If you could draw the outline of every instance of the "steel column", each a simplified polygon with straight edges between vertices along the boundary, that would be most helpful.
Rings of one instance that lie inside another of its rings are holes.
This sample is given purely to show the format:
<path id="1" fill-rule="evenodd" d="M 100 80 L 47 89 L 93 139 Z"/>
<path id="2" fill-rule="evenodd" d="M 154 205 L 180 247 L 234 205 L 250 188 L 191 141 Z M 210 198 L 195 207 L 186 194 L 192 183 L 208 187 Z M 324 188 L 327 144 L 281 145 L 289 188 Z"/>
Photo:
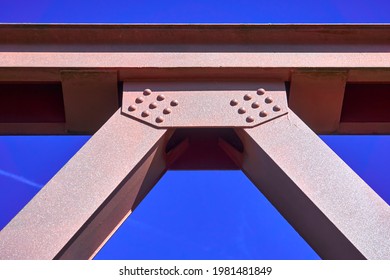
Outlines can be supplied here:
<path id="1" fill-rule="evenodd" d="M 0 259 L 85 259 L 92 258 L 121 223 L 133 210 L 163 174 L 166 168 L 164 155 L 162 147 L 170 133 L 165 129 L 156 130 L 122 115 L 118 111 L 110 119 L 54 177 L 50 181 L 30 202 L 0 233 Z"/>
<path id="2" fill-rule="evenodd" d="M 278 210 L 323 259 L 390 259 L 390 207 L 345 163 L 313 132 L 291 111 L 286 115 L 254 128 L 236 129 L 245 147 L 242 159 L 242 168 L 245 173 Z"/>

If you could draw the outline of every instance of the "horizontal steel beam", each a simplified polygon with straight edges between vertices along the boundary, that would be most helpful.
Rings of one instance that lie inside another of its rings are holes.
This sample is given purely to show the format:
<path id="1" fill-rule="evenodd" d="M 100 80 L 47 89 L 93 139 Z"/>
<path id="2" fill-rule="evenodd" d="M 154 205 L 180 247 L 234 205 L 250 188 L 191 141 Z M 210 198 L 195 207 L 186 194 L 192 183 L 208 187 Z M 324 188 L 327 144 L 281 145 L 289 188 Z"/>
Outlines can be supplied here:
<path id="1" fill-rule="evenodd" d="M 219 51 L 207 52 L 182 52 L 178 51 L 160 52 L 131 51 L 109 52 L 97 52 L 93 51 L 85 52 L 74 51 L 70 52 L 58 50 L 49 51 L 11 51 L 0 51 L 1 60 L 0 69 L 13 68 L 30 68 L 47 69 L 66 68 L 91 69 L 98 68 L 115 69 L 122 68 L 126 69 L 137 68 L 165 69 L 188 68 L 202 68 L 209 69 L 218 68 L 281 69 L 317 68 L 332 69 L 346 68 L 351 69 L 369 68 L 380 69 L 390 69 L 390 53 L 386 51 L 366 52 L 357 50 L 353 52 L 347 51 L 330 51 L 326 52 L 316 51 L 299 51 L 279 52 L 272 50 L 265 52 L 249 50 L 245 52 L 223 52 Z"/>
<path id="2" fill-rule="evenodd" d="M 324 43 L 328 44 L 341 43 L 358 44 L 366 43 L 373 44 L 388 43 L 390 26 L 386 24 L 0 24 L 0 43 L 17 44 L 102 44 L 124 44 L 128 43 L 139 44 L 194 44 L 210 43 L 227 44 L 293 44 L 306 43 L 317 44 Z"/>
<path id="3" fill-rule="evenodd" d="M 93 133 L 114 110 L 118 99 L 116 90 L 122 81 L 195 81 L 206 82 L 212 80 L 218 82 L 234 81 L 245 84 L 249 80 L 256 82 L 268 80 L 291 83 L 291 93 L 290 106 L 318 133 L 377 134 L 390 134 L 390 117 L 373 121 L 365 120 L 357 122 L 351 121 L 338 122 L 342 107 L 343 90 L 345 83 L 390 83 L 390 25 L 381 24 L 373 25 L 277 25 L 184 25 L 111 25 L 11 24 L 0 24 L 0 83 L 45 83 L 62 82 L 67 119 L 65 123 L 37 122 L 31 121 L 31 127 L 15 121 L 0 122 L 0 134 L 40 134 Z M 308 99 L 318 105 L 329 100 L 329 90 L 334 97 L 330 113 L 323 106 L 320 111 L 310 107 Z M 86 79 L 82 73 L 101 73 L 111 73 L 109 78 L 93 82 L 94 77 Z M 330 79 L 325 76 L 335 72 L 344 74 L 337 79 Z M 72 76 L 73 82 L 67 79 L 69 72 L 79 73 L 80 77 Z M 92 109 L 89 115 L 82 109 L 81 102 Z M 303 79 L 302 73 L 312 73 Z M 85 85 L 86 80 L 95 85 Z M 314 86 L 321 91 L 313 91 Z M 316 81 L 311 80 L 316 75 Z"/>
<path id="4" fill-rule="evenodd" d="M 193 67 L 165 68 L 156 68 L 152 67 L 140 68 L 107 68 L 118 72 L 118 81 L 135 81 L 148 80 L 153 81 L 157 80 L 174 81 L 183 81 L 196 80 L 201 81 L 213 79 L 220 81 L 247 81 L 248 79 L 256 81 L 263 80 L 290 81 L 292 73 L 296 71 L 307 70 L 299 68 L 290 68 L 236 67 L 203 67 L 197 68 Z M 0 69 L 0 82 L 61 82 L 61 72 L 70 68 L 47 68 L 43 67 L 21 68 L 15 68 L 9 67 Z M 347 72 L 347 82 L 390 83 L 390 68 L 370 68 L 368 64 L 365 68 L 352 68 L 336 69 Z M 79 70 L 99 71 L 101 68 L 87 67 L 81 67 Z M 329 68 L 312 68 L 312 71 L 329 71 Z"/>

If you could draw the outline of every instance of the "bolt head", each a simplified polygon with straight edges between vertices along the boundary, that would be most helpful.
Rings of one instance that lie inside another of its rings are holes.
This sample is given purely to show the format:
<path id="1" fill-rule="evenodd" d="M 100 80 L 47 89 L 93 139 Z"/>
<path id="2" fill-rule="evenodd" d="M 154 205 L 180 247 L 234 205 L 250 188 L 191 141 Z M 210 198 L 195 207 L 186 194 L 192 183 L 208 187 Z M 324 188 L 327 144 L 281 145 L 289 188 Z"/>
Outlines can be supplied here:
<path id="1" fill-rule="evenodd" d="M 257 94 L 260 95 L 264 95 L 266 93 L 265 89 L 261 88 L 260 87 L 257 91 Z"/>
<path id="2" fill-rule="evenodd" d="M 146 110 L 144 111 L 143 111 L 141 115 L 142 117 L 146 117 L 150 116 L 150 111 Z"/>
<path id="3" fill-rule="evenodd" d="M 232 106 L 236 106 L 238 104 L 238 100 L 237 99 L 233 99 L 230 101 L 230 105 Z"/>
<path id="4" fill-rule="evenodd" d="M 174 100 L 172 101 L 171 101 L 170 105 L 173 106 L 177 106 L 179 104 L 178 100 Z"/>
<path id="5" fill-rule="evenodd" d="M 252 99 L 252 95 L 248 93 L 249 94 L 245 94 L 244 96 L 244 100 L 246 100 L 247 101 Z"/>
<path id="6" fill-rule="evenodd" d="M 136 105 L 132 104 L 134 105 L 130 105 L 128 108 L 128 111 L 132 112 L 136 110 L 137 109 Z"/>
<path id="7" fill-rule="evenodd" d="M 251 107 L 255 109 L 260 107 L 260 104 L 257 102 L 253 102 L 251 106 L 253 106 Z"/>
<path id="8" fill-rule="evenodd" d="M 246 119 L 247 122 L 250 123 L 254 121 L 254 117 L 252 116 L 248 116 Z"/>
<path id="9" fill-rule="evenodd" d="M 157 100 L 159 101 L 163 101 L 165 98 L 166 97 L 162 94 L 161 94 L 157 96 Z"/>
<path id="10" fill-rule="evenodd" d="M 144 98 L 142 97 L 137 97 L 135 101 L 135 102 L 139 104 L 143 102 L 144 102 Z"/>
<path id="11" fill-rule="evenodd" d="M 146 89 L 143 91 L 143 95 L 145 96 L 149 96 L 152 92 L 150 89 Z"/>
<path id="12" fill-rule="evenodd" d="M 156 102 L 152 102 L 149 106 L 150 109 L 154 109 L 157 108 L 157 103 Z"/>
<path id="13" fill-rule="evenodd" d="M 260 112 L 259 115 L 261 117 L 267 117 L 268 113 L 264 110 Z"/>
<path id="14" fill-rule="evenodd" d="M 271 97 L 268 97 L 265 99 L 265 103 L 269 104 L 273 102 L 273 99 Z"/>
<path id="15" fill-rule="evenodd" d="M 279 105 L 275 105 L 273 108 L 273 111 L 278 112 L 282 109 L 281 108 Z"/>
<path id="16" fill-rule="evenodd" d="M 165 108 L 163 111 L 164 115 L 165 113 L 166 115 L 171 113 L 173 111 L 169 108 Z"/>
<path id="17" fill-rule="evenodd" d="M 238 113 L 241 114 L 242 114 L 246 113 L 246 109 L 243 107 L 242 107 L 238 109 Z"/>
<path id="18" fill-rule="evenodd" d="M 158 123 L 162 123 L 164 120 L 165 119 L 161 116 L 157 117 L 155 121 Z"/>

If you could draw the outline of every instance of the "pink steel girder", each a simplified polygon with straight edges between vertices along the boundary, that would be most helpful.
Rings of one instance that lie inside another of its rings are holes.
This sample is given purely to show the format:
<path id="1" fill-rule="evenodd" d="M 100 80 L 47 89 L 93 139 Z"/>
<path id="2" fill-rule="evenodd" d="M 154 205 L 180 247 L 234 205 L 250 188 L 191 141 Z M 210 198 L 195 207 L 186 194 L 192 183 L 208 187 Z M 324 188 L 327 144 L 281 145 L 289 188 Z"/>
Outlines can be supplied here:
<path id="1" fill-rule="evenodd" d="M 0 94 L 0 120 L 0 134 L 93 134 L 118 109 L 118 81 L 150 81 L 154 80 L 189 81 L 198 80 L 241 81 L 269 79 L 289 82 L 289 107 L 317 133 L 332 134 L 390 134 L 390 116 L 386 106 L 390 101 L 387 93 L 390 86 L 390 24 L 286 25 L 282 24 L 184 25 L 152 25 L 122 24 L 118 25 L 18 24 L 0 24 L 0 91 L 10 91 L 2 86 L 10 86 L 12 92 L 23 92 L 23 96 L 34 97 L 31 101 L 24 97 L 16 98 L 14 94 Z M 62 85 L 64 108 L 53 106 L 42 94 L 31 94 L 31 89 L 39 84 L 44 87 L 53 83 Z M 366 82 L 368 87 L 359 93 L 352 90 Z M 43 106 L 44 110 L 35 110 L 33 115 L 26 115 L 34 106 Z M 15 108 L 19 105 L 28 109 L 16 111 L 6 113 L 9 108 Z M 366 92 L 370 97 L 364 98 Z M 383 90 L 376 86 L 384 86 Z"/>
<path id="2" fill-rule="evenodd" d="M 122 106 L 84 146 L 0 233 L 0 259 L 91 259 L 135 208 L 169 167 L 189 145 L 184 140 L 167 152 L 167 145 L 176 128 L 225 127 L 233 128 L 243 144 L 243 152 L 221 138 L 220 146 L 316 252 L 324 259 L 390 259 L 390 207 L 287 107 L 286 93 L 281 82 L 243 84 L 225 83 L 180 84 L 176 83 L 125 83 Z"/>

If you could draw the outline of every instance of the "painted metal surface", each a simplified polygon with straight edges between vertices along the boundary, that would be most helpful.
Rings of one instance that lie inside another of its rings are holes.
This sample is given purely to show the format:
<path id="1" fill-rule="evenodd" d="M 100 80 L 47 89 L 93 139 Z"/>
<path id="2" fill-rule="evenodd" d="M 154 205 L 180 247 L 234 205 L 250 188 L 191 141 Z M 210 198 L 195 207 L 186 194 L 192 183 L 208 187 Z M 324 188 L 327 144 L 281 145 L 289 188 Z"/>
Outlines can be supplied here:
<path id="1" fill-rule="evenodd" d="M 65 105 L 66 125 L 67 132 L 76 134 L 85 133 L 93 133 L 99 129 L 113 114 L 119 107 L 117 72 L 113 71 L 100 70 L 96 71 L 71 71 L 61 71 L 61 80 L 63 97 Z"/>
<path id="2" fill-rule="evenodd" d="M 273 69 L 282 68 L 292 69 L 299 68 L 328 68 L 332 69 L 345 68 L 374 68 L 385 69 L 390 67 L 390 53 L 386 51 L 360 53 L 356 52 L 338 51 L 331 52 L 313 51 L 309 49 L 302 52 L 291 51 L 287 52 L 264 51 L 226 52 L 215 51 L 211 52 L 200 52 L 194 51 L 180 52 L 168 51 L 152 52 L 142 51 L 134 52 L 130 51 L 112 52 L 77 51 L 69 52 L 56 51 L 48 52 L 36 52 L 30 51 L 20 52 L 14 51 L 0 52 L 1 57 L 0 68 L 29 68 L 33 67 L 50 70 L 58 68 L 87 68 L 92 69 L 101 68 L 116 69 L 120 68 L 173 69 L 181 68 L 185 69 L 192 68 L 202 68 L 206 70 L 218 68 L 247 68 L 253 71 L 263 68 L 269 68 Z"/>
<path id="3" fill-rule="evenodd" d="M 186 152 L 191 146 L 191 129 L 213 129 L 222 136 L 218 139 L 211 133 L 200 134 L 195 132 L 202 148 L 208 139 L 218 145 L 233 161 L 225 166 L 241 168 L 260 190 L 321 257 L 327 259 L 390 259 L 390 207 L 292 112 L 286 108 L 289 112 L 254 127 L 248 128 L 239 113 L 227 118 L 233 124 L 227 129 L 227 123 L 193 114 L 185 115 L 185 109 L 171 123 L 171 127 L 181 127 L 181 135 L 174 134 L 174 128 L 154 127 L 132 116 L 125 116 L 118 111 L 11 222 L 0 233 L 0 259 L 91 259 L 124 220 L 134 209 L 168 168 L 183 154 L 188 160 L 197 158 Z M 161 99 L 161 92 L 152 93 L 141 83 L 127 83 L 125 87 L 125 93 L 131 95 L 131 102 L 141 97 L 148 106 L 154 102 L 179 100 L 177 106 L 182 104 L 178 97 L 183 97 L 183 103 L 188 102 L 188 110 L 203 114 L 204 101 L 197 97 L 205 95 L 209 106 L 225 112 L 239 104 L 229 104 L 238 92 L 242 98 L 241 102 L 252 102 L 244 88 L 258 88 L 255 84 L 213 83 L 200 84 L 196 83 L 155 83 L 149 85 L 163 91 L 169 89 L 169 95 L 173 92 L 179 94 Z M 279 102 L 286 104 L 286 91 L 274 91 L 280 93 Z M 266 87 L 280 90 L 282 83 L 270 83 Z M 234 129 L 241 141 L 234 140 L 228 129 Z M 217 89 L 231 89 L 223 94 L 230 98 L 221 98 Z M 211 159 L 213 167 L 227 162 Z M 187 87 L 188 91 L 171 91 Z M 260 97 L 267 93 L 260 89 Z M 130 105 L 124 102 L 124 108 Z"/>
<path id="4" fill-rule="evenodd" d="M 283 83 L 244 83 L 240 84 L 228 83 L 215 84 L 211 83 L 201 83 L 197 86 L 193 84 L 149 83 L 153 90 L 144 87 L 138 83 L 124 83 L 122 113 L 138 120 L 159 128 L 182 127 L 253 127 L 283 115 L 287 113 L 287 102 L 285 96 L 285 87 Z"/>
<path id="5" fill-rule="evenodd" d="M 327 259 L 390 259 L 390 207 L 345 163 L 313 132 L 291 111 L 289 114 L 252 129 L 238 129 L 237 133 L 241 138 L 245 148 L 242 159 L 242 168 L 245 173 L 255 184 L 259 189 L 321 257 Z"/>
<path id="6" fill-rule="evenodd" d="M 364 44 L 368 42 L 375 43 L 386 43 L 390 38 L 389 32 L 390 28 L 389 24 L 0 24 L 0 38 L 9 44 L 22 44 L 31 43 L 39 45 L 44 43 L 63 44 L 73 44 L 77 43 L 101 45 L 105 43 L 114 44 L 124 43 L 147 44 L 180 44 L 184 42 L 188 44 L 199 44 L 211 42 L 222 44 L 230 43 L 235 44 L 249 44 L 270 43 L 274 44 L 286 42 L 297 44 L 308 42 L 312 44 L 319 44 L 323 43 L 336 44 L 342 41 L 346 44 Z"/>
<path id="7" fill-rule="evenodd" d="M 0 123 L 0 133 L 66 133 L 66 129 L 80 133 L 97 129 L 103 120 L 99 110 L 106 116 L 117 106 L 119 82 L 125 81 L 122 107 L 16 217 L 0 233 L 0 259 L 87 259 L 93 256 L 121 223 L 134 209 L 167 169 L 199 166 L 196 149 L 213 149 L 217 144 L 231 159 L 230 163 L 219 155 L 207 167 L 241 168 L 321 257 L 328 259 L 390 259 L 390 207 L 382 200 L 303 123 L 308 122 L 317 132 L 336 133 L 390 133 L 390 123 L 381 119 L 369 122 L 359 117 L 359 121 L 340 122 L 345 84 L 352 82 L 390 83 L 390 25 L 384 25 L 258 25 L 148 25 L 84 25 L 0 25 L 0 82 L 62 82 L 67 122 Z M 290 82 L 290 106 L 302 116 L 303 122 L 288 108 L 284 82 Z M 203 131 L 189 133 L 186 129 L 218 129 L 214 134 Z M 242 141 L 232 140 L 232 133 L 224 129 L 236 131 Z M 100 74 L 108 71 L 107 79 L 96 81 Z M 183 153 L 185 160 L 174 164 Z M 175 128 L 184 129 L 175 135 Z"/>
<path id="8" fill-rule="evenodd" d="M 372 121 L 368 118 L 358 122 L 341 121 L 334 123 L 338 118 L 343 86 L 338 79 L 328 79 L 316 94 L 311 94 L 314 85 L 299 78 L 301 72 L 324 73 L 337 72 L 344 73 L 343 83 L 390 83 L 390 25 L 185 25 L 73 25 L 1 24 L 0 32 L 0 82 L 27 82 L 40 83 L 63 82 L 65 111 L 70 114 L 69 121 L 54 125 L 47 122 L 35 123 L 27 126 L 22 123 L 0 123 L 0 134 L 42 134 L 93 133 L 108 116 L 106 112 L 112 112 L 118 97 L 115 91 L 115 79 L 119 86 L 122 81 L 144 82 L 167 81 L 233 81 L 246 83 L 249 79 L 255 82 L 268 80 L 284 82 L 291 82 L 292 95 L 291 106 L 318 133 L 338 133 L 355 134 L 390 133 L 390 121 Z M 70 71 L 80 72 L 80 81 L 83 72 L 101 72 L 108 71 L 115 74 L 97 89 L 96 93 L 105 86 L 108 90 L 106 94 L 97 94 L 102 98 L 95 98 L 94 87 L 79 88 L 79 93 L 72 95 L 71 86 L 64 74 Z M 315 112 L 311 103 L 321 103 L 329 99 L 326 89 L 338 91 L 328 117 L 324 108 Z M 90 116 L 74 118 L 81 110 L 79 105 L 87 100 L 92 111 Z M 375 106 L 371 106 L 369 112 L 375 111 Z"/>
<path id="9" fill-rule="evenodd" d="M 289 96 L 289 106 L 301 119 L 305 119 L 308 126 L 319 134 L 334 133 L 338 131 L 341 117 L 345 89 L 347 77 L 347 71 L 298 71 L 292 74 Z"/>
<path id="10" fill-rule="evenodd" d="M 135 208 L 142 199 L 163 174 L 166 168 L 163 151 L 159 147 L 166 139 L 168 132 L 164 129 L 156 130 L 121 115 L 119 110 L 47 184 L 0 233 L 0 259 L 87 259 L 92 257 L 121 223 Z"/>

